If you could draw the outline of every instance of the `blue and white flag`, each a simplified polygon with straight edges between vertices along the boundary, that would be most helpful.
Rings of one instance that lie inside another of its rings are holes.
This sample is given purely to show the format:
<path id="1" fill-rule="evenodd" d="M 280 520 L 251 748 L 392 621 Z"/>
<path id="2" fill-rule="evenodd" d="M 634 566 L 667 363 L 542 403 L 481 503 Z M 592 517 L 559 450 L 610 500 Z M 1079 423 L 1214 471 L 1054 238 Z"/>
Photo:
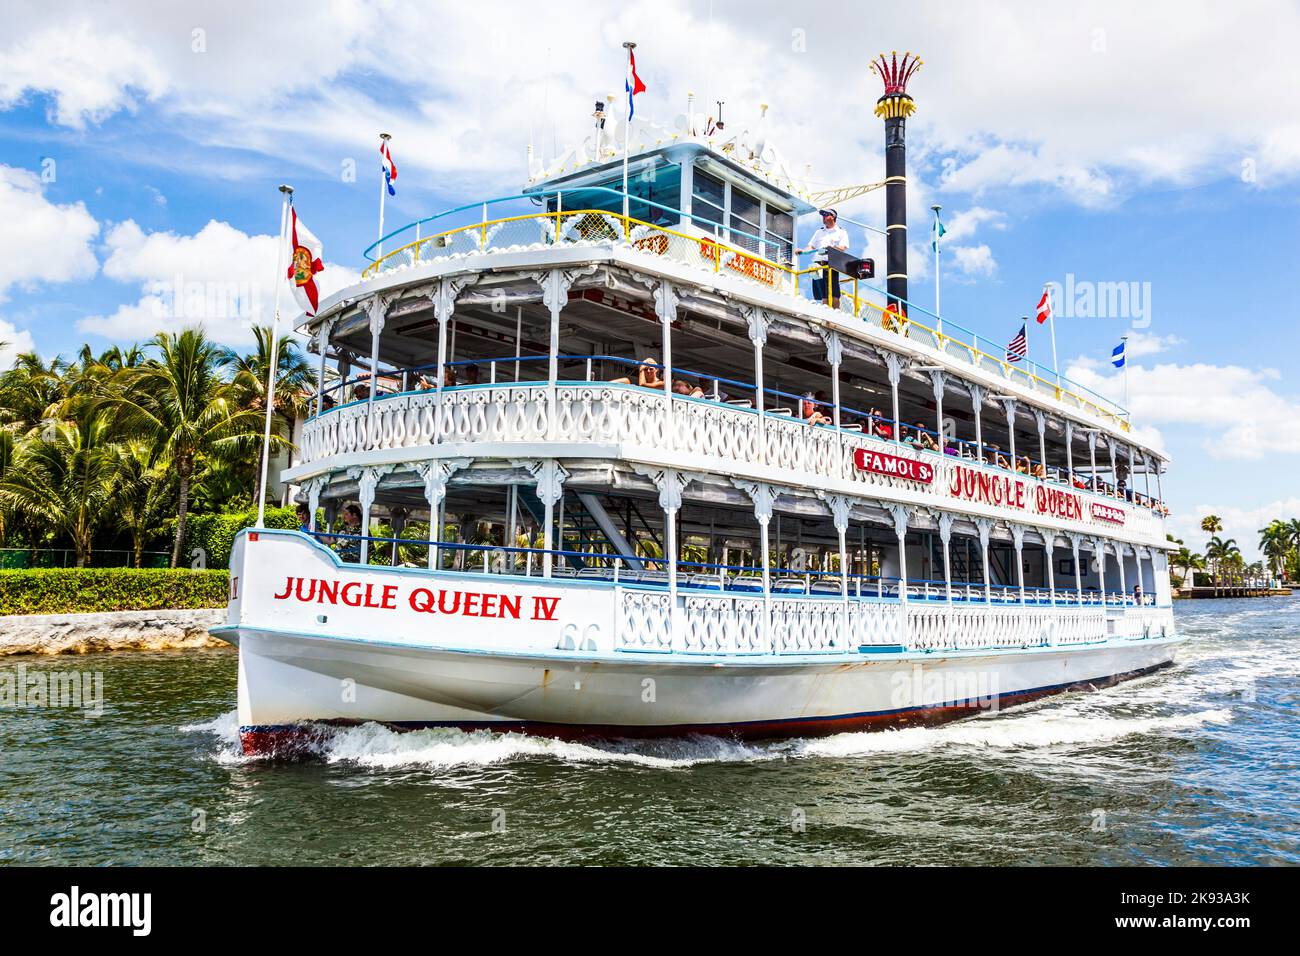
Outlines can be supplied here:
<path id="1" fill-rule="evenodd" d="M 1126 351 L 1125 353 L 1126 340 L 1121 340 L 1121 343 L 1112 350 L 1112 365 L 1117 368 L 1123 368 L 1126 363 Z"/>

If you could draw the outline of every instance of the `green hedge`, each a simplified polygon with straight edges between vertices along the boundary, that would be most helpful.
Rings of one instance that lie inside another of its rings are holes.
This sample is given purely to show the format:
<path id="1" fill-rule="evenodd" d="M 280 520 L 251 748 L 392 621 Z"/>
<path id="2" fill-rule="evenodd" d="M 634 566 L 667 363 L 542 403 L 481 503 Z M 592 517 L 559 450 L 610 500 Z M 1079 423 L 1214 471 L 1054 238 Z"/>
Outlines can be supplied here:
<path id="1" fill-rule="evenodd" d="M 187 569 L 69 568 L 49 569 L 0 570 L 0 615 L 29 614 L 83 613 L 124 610 L 182 609 L 218 608 L 226 605 L 228 590 L 228 572 L 224 570 L 191 571 Z"/>
<path id="2" fill-rule="evenodd" d="M 186 536 L 188 543 L 186 553 L 191 555 L 195 548 L 203 548 L 206 553 L 206 567 L 212 569 L 228 567 L 234 539 L 239 531 L 255 525 L 257 517 L 256 508 L 243 512 L 193 515 L 187 516 Z M 277 529 L 298 529 L 298 524 L 294 507 L 273 507 L 265 509 L 265 527 Z"/>

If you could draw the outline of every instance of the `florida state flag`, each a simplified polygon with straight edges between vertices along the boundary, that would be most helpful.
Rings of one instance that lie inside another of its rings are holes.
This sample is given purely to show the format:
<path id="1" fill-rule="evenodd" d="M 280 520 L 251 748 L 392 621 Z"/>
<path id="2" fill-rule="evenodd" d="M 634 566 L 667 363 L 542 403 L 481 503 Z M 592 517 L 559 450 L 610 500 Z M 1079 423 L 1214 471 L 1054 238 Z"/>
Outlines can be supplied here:
<path id="1" fill-rule="evenodd" d="M 286 276 L 291 282 L 296 300 L 306 315 L 314 317 L 319 303 L 319 291 L 314 277 L 324 269 L 321 257 L 323 247 L 320 241 L 296 216 L 296 211 L 290 206 L 290 240 L 291 263 Z"/>

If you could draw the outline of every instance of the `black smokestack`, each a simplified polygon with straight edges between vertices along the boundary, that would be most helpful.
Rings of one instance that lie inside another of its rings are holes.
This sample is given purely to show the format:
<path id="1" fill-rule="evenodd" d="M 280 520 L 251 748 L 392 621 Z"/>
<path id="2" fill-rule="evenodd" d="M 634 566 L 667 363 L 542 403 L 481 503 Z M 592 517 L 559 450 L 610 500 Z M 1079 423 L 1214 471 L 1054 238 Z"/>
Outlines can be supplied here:
<path id="1" fill-rule="evenodd" d="M 883 79 L 885 91 L 876 104 L 875 115 L 885 120 L 886 203 L 887 237 L 887 290 L 889 303 L 905 313 L 908 294 L 907 259 L 905 119 L 915 111 L 915 103 L 906 91 L 908 81 L 923 62 L 908 52 L 900 59 L 895 51 L 888 58 L 882 53 L 870 68 Z"/>

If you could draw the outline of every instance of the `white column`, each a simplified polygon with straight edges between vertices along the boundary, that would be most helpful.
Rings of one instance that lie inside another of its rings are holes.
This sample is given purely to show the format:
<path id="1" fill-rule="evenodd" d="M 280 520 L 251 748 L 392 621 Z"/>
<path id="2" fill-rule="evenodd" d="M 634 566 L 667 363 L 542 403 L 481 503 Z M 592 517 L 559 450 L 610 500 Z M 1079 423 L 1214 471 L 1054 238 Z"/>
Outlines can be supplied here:
<path id="1" fill-rule="evenodd" d="M 976 519 L 976 525 L 981 547 L 982 570 L 986 604 L 991 604 L 991 572 L 989 564 L 989 541 L 992 523 L 989 519 Z"/>
<path id="2" fill-rule="evenodd" d="M 982 436 L 982 408 L 988 391 L 981 386 L 972 384 L 969 389 L 974 417 L 977 449 L 977 459 L 982 465 L 984 462 L 984 452 Z"/>
<path id="3" fill-rule="evenodd" d="M 955 520 L 955 515 L 947 512 L 941 512 L 938 517 L 938 526 L 943 550 L 944 576 L 946 588 L 946 600 L 951 605 L 953 598 L 950 561 L 950 543 L 952 530 Z"/>
<path id="4" fill-rule="evenodd" d="M 541 286 L 543 303 L 550 313 L 550 322 L 547 408 L 547 435 L 553 438 L 557 419 L 557 393 L 560 315 L 568 300 L 569 291 L 576 278 L 595 271 L 597 266 L 593 265 L 582 269 L 566 271 L 561 269 L 553 269 L 533 276 Z"/>
<path id="5" fill-rule="evenodd" d="M 1069 477 L 1072 483 L 1074 476 L 1073 450 L 1073 440 L 1074 424 L 1067 418 L 1064 423 L 1065 427 L 1065 439 L 1067 455 L 1067 471 Z"/>
<path id="6" fill-rule="evenodd" d="M 1048 529 L 1040 529 L 1045 553 L 1049 591 L 1049 599 L 1052 606 L 1056 606 L 1056 597 L 1054 581 L 1054 570 L 1053 563 L 1054 559 L 1055 533 Z"/>
<path id="7" fill-rule="evenodd" d="M 672 348 L 672 324 L 676 321 L 678 297 L 671 283 L 662 280 L 654 289 L 654 300 L 656 313 L 661 325 L 662 351 L 664 371 L 665 431 L 666 440 L 670 449 L 676 445 L 675 437 L 673 405 Z"/>
<path id="8" fill-rule="evenodd" d="M 1017 407 L 1017 402 L 1013 399 L 1008 399 L 1004 403 L 1009 432 L 1009 450 L 1011 469 L 1014 472 L 1016 465 L 1016 459 L 1015 426 Z"/>
<path id="9" fill-rule="evenodd" d="M 323 410 L 323 398 L 325 375 L 325 368 L 329 342 L 329 334 L 333 325 L 333 319 L 327 319 L 318 326 L 315 337 L 315 342 L 319 357 L 318 366 L 318 382 L 315 403 L 315 415 L 320 415 Z"/>
<path id="10" fill-rule="evenodd" d="M 1121 542 L 1116 542 L 1115 546 L 1117 554 L 1117 561 L 1120 583 L 1121 604 L 1126 604 L 1128 597 L 1126 583 L 1125 563 L 1127 546 Z"/>
<path id="11" fill-rule="evenodd" d="M 902 444 L 902 433 L 899 402 L 899 384 L 901 379 L 902 365 L 902 358 L 898 354 L 888 351 L 878 352 L 885 362 L 888 376 L 891 387 L 892 407 L 894 426 L 893 440 L 898 444 Z"/>
<path id="12" fill-rule="evenodd" d="M 766 461 L 764 399 L 763 349 L 766 343 L 768 330 L 772 316 L 764 310 L 755 307 L 741 306 L 738 311 L 746 320 L 750 339 L 753 344 L 755 376 L 755 407 L 758 414 L 758 436 L 759 462 Z"/>
<path id="13" fill-rule="evenodd" d="M 826 347 L 827 362 L 831 369 L 833 413 L 832 418 L 834 425 L 839 428 L 842 421 L 841 410 L 840 367 L 842 363 L 843 351 L 842 341 L 838 333 L 821 326 L 814 326 L 814 329 L 822 339 Z M 870 436 L 870 427 L 866 433 Z"/>
<path id="14" fill-rule="evenodd" d="M 906 533 L 908 525 L 908 511 L 907 506 L 896 504 L 887 506 L 893 519 L 899 548 L 899 575 L 900 579 L 899 592 L 900 601 L 905 604 L 908 600 L 907 585 L 906 544 Z"/>
<path id="15" fill-rule="evenodd" d="M 1034 413 L 1039 439 L 1040 461 L 1045 473 L 1047 466 L 1045 444 L 1046 415 L 1042 410 L 1034 409 Z"/>
<path id="16" fill-rule="evenodd" d="M 536 487 L 537 496 L 544 506 L 543 554 L 543 576 L 548 578 L 552 576 L 553 562 L 553 531 L 554 509 L 563 492 L 563 484 L 569 473 L 553 458 L 548 458 L 539 463 L 535 463 L 532 469 L 537 482 Z"/>
<path id="17" fill-rule="evenodd" d="M 375 295 L 367 301 L 365 307 L 369 321 L 371 336 L 370 371 L 371 375 L 367 401 L 366 428 L 366 445 L 372 449 L 378 445 L 375 434 L 373 409 L 379 382 L 378 367 L 378 356 L 380 336 L 385 323 L 387 310 L 391 300 L 387 297 Z"/>
<path id="18" fill-rule="evenodd" d="M 329 480 L 328 476 L 321 476 L 311 480 L 307 483 L 308 505 L 310 513 L 309 518 L 309 531 L 316 532 L 316 513 L 319 506 L 320 493 Z"/>
<path id="19" fill-rule="evenodd" d="M 844 496 L 822 494 L 823 499 L 829 508 L 838 537 L 842 614 L 841 632 L 847 641 L 849 630 L 847 550 L 846 537 L 851 508 L 851 500 Z"/>
<path id="20" fill-rule="evenodd" d="M 1096 453 L 1097 432 L 1091 429 L 1088 433 L 1089 457 L 1091 472 L 1090 483 L 1091 489 L 1094 493 L 1098 493 L 1097 482 Z"/>
<path id="21" fill-rule="evenodd" d="M 771 603 L 769 537 L 768 527 L 773 513 L 773 505 L 778 493 L 772 485 L 761 482 L 749 482 L 732 478 L 733 486 L 747 493 L 753 502 L 755 516 L 760 528 L 760 543 L 764 609 L 764 620 L 763 625 L 765 646 L 774 651 L 771 630 Z"/>
<path id="22" fill-rule="evenodd" d="M 1106 564 L 1105 545 L 1103 539 L 1097 538 L 1093 538 L 1094 552 L 1099 564 L 1099 581 L 1103 607 L 1106 606 L 1105 574 Z"/>
<path id="23" fill-rule="evenodd" d="M 946 439 L 944 434 L 943 413 L 943 402 L 946 380 L 945 375 L 942 371 L 932 370 L 930 374 L 932 389 L 936 404 L 937 430 L 939 449 L 942 454 L 946 446 Z"/>
<path id="24" fill-rule="evenodd" d="M 1026 598 L 1024 578 L 1023 557 L 1024 525 L 1012 523 L 1009 527 L 1012 535 L 1015 553 L 1019 599 L 1022 606 L 1026 603 Z"/>
<path id="25" fill-rule="evenodd" d="M 362 565 L 368 564 L 370 528 L 370 510 L 375 498 L 377 486 L 381 477 L 392 470 L 392 466 L 349 469 L 349 475 L 358 479 L 358 497 L 362 512 L 360 559 Z"/>
<path id="26" fill-rule="evenodd" d="M 1080 538 L 1076 535 L 1071 535 L 1070 537 L 1074 566 L 1076 585 L 1076 603 L 1080 605 L 1084 604 L 1082 590 L 1082 572 L 1079 553 L 1080 545 Z"/>
<path id="27" fill-rule="evenodd" d="M 652 477 L 659 492 L 659 503 L 664 512 L 665 532 L 665 549 L 668 567 L 670 606 L 670 622 L 674 622 L 677 617 L 678 575 L 677 571 L 678 559 L 678 546 L 676 522 L 676 516 L 682 505 L 682 492 L 690 480 L 689 476 L 672 469 L 666 469 Z M 677 629 L 672 627 L 669 635 L 674 635 Z"/>
<path id="28" fill-rule="evenodd" d="M 455 471 L 469 466 L 473 460 L 468 458 L 460 458 L 417 462 L 414 467 L 423 480 L 424 496 L 430 511 L 430 543 L 427 556 L 428 569 L 434 570 L 440 567 L 440 545 L 443 527 L 441 514 L 450 477 Z"/>
<path id="29" fill-rule="evenodd" d="M 445 277 L 438 281 L 429 295 L 438 327 L 438 347 L 436 377 L 436 415 L 434 443 L 441 442 L 444 422 L 444 382 L 447 359 L 447 329 L 454 313 L 456 298 L 461 290 L 476 281 L 477 276 Z"/>

